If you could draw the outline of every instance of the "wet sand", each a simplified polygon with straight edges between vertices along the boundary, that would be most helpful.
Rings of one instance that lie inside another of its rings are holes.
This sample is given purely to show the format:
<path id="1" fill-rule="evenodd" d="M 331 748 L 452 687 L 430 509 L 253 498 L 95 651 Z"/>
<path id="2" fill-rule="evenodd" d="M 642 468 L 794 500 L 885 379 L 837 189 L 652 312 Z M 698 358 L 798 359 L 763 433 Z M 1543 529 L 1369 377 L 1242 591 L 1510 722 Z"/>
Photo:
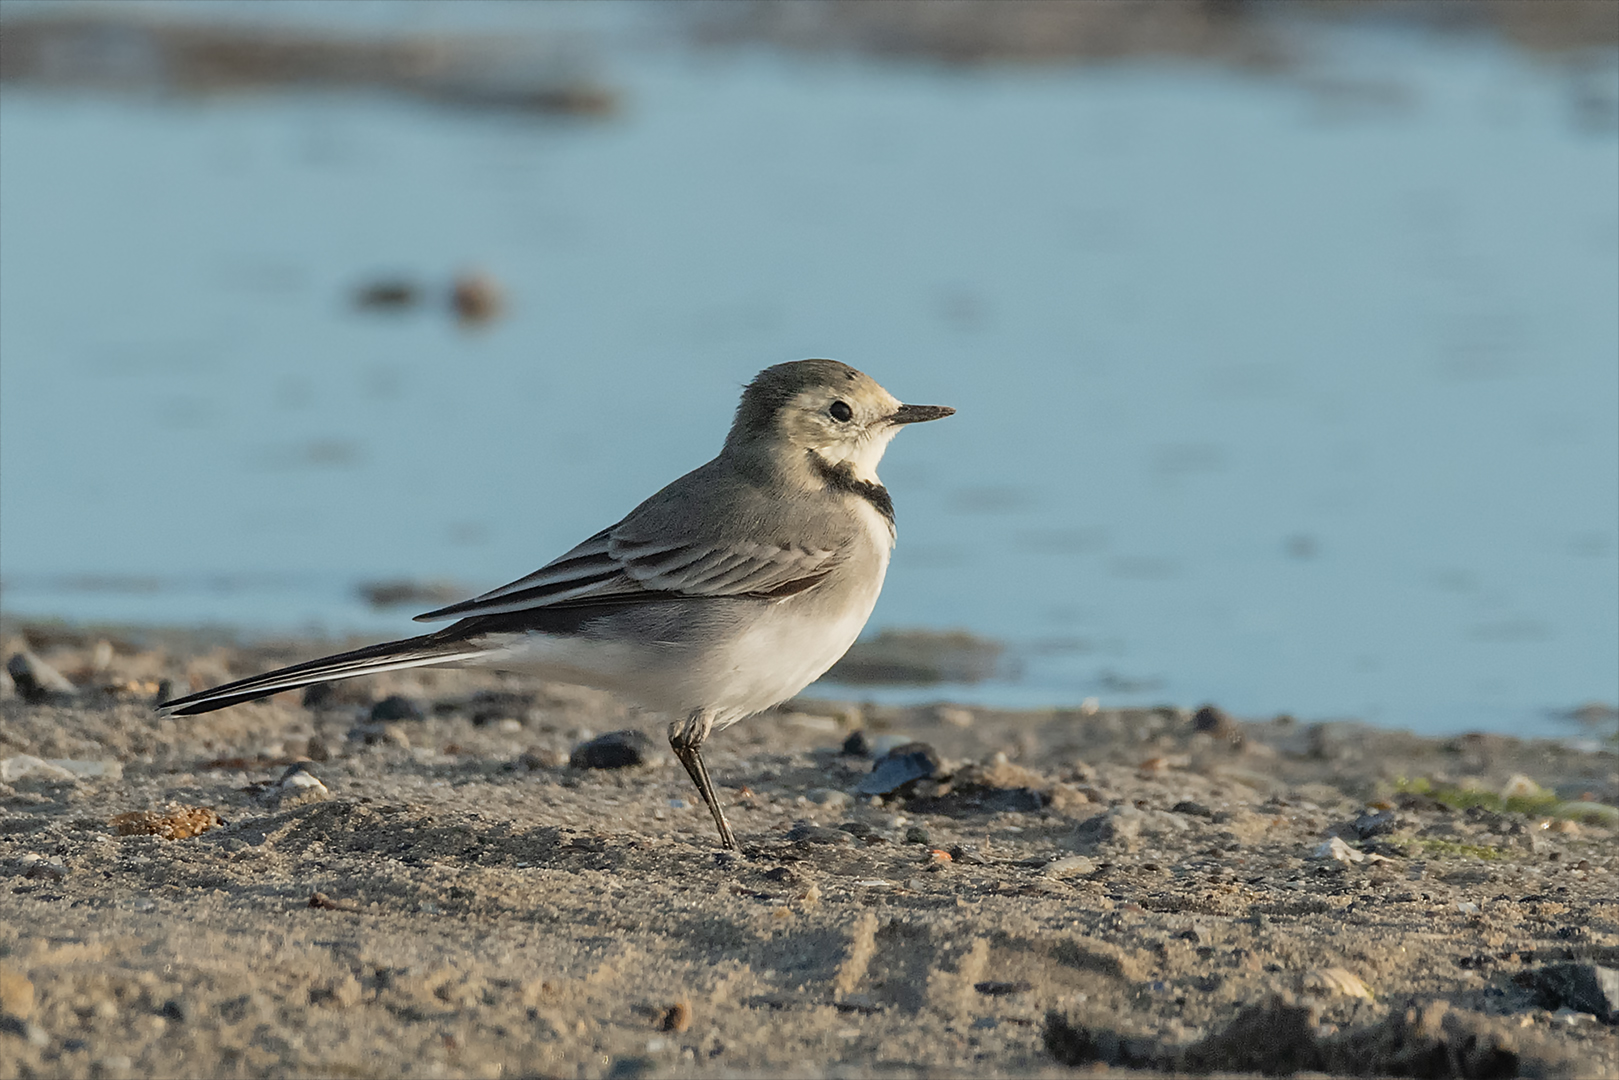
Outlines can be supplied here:
<path id="1" fill-rule="evenodd" d="M 1602 1012 L 1602 971 L 1619 966 L 1618 762 L 1612 751 L 1488 736 L 1430 739 L 1349 724 L 1251 723 L 1179 709 L 1009 712 L 948 706 L 901 709 L 807 699 L 716 735 L 707 754 L 743 851 L 721 853 L 709 819 L 657 729 L 604 695 L 489 672 L 417 671 L 346 684 L 307 704 L 295 694 L 192 719 L 158 719 L 151 706 L 162 679 L 173 693 L 315 655 L 328 644 L 218 645 L 210 634 L 108 633 L 12 623 L 0 628 L 6 658 L 28 647 L 76 690 L 0 681 L 0 1000 L 0 1076 L 168 1075 L 713 1076 L 1067 1075 L 1074 1071 L 1590 1076 L 1619 1074 L 1619 1016 Z M 857 731 L 871 751 L 918 739 L 940 759 L 932 775 L 874 797 L 873 758 L 844 751 Z M 588 738 L 636 725 L 653 735 L 651 759 L 621 770 L 573 768 L 570 753 Z"/>

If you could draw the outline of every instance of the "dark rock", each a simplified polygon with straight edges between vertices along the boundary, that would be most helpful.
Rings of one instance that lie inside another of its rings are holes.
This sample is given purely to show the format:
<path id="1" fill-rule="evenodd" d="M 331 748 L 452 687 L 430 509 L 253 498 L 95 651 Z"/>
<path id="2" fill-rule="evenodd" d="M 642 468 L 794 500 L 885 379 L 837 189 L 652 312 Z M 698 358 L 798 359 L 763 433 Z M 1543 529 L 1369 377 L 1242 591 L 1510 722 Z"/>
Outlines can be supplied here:
<path id="1" fill-rule="evenodd" d="M 792 885 L 800 883 L 801 879 L 799 874 L 795 873 L 791 868 L 784 866 L 779 866 L 763 874 L 766 880 L 778 885 Z"/>
<path id="2" fill-rule="evenodd" d="M 1192 800 L 1182 800 L 1171 807 L 1171 812 L 1181 814 L 1200 817 L 1212 820 L 1215 813 L 1207 806 Z"/>
<path id="3" fill-rule="evenodd" d="M 1002 981 L 989 980 L 978 982 L 974 984 L 975 991 L 986 996 L 1008 996 L 1027 992 L 1033 989 L 1033 984 L 1026 981 Z"/>
<path id="4" fill-rule="evenodd" d="M 369 718 L 372 723 L 399 721 L 419 721 L 425 719 L 425 714 L 420 704 L 407 696 L 395 694 L 384 698 L 376 702 L 371 708 Z"/>
<path id="5" fill-rule="evenodd" d="M 1231 717 L 1218 707 L 1211 704 L 1206 704 L 1197 710 L 1193 717 L 1192 724 L 1194 731 L 1209 734 L 1218 738 L 1230 738 L 1240 733 L 1240 727 Z"/>
<path id="6" fill-rule="evenodd" d="M 912 742 L 891 749 L 885 756 L 877 761 L 872 770 L 856 788 L 859 793 L 867 795 L 886 795 L 896 793 L 919 780 L 936 775 L 940 768 L 940 759 L 936 751 L 926 743 Z"/>
<path id="7" fill-rule="evenodd" d="M 30 651 L 24 650 L 13 655 L 7 663 L 6 669 L 14 684 L 17 693 L 27 701 L 36 702 L 47 700 L 54 696 L 75 694 L 77 690 L 73 683 Z"/>
<path id="8" fill-rule="evenodd" d="M 849 846 L 855 844 L 855 837 L 849 833 L 840 829 L 818 826 L 805 822 L 797 822 L 787 834 L 787 840 L 803 845 L 822 845 Z"/>
<path id="9" fill-rule="evenodd" d="M 1101 1062 L 1111 1066 L 1131 1068 L 1152 1068 L 1163 1064 L 1159 1053 L 1150 1039 L 1126 1037 L 1116 1032 L 1075 1023 L 1061 1013 L 1053 1010 L 1047 1013 L 1041 1037 L 1046 1050 L 1055 1059 L 1065 1065 L 1078 1066 Z"/>
<path id="10" fill-rule="evenodd" d="M 159 1014 L 172 1023 L 186 1023 L 191 1019 L 192 1011 L 186 1000 L 181 998 L 171 998 L 166 1001 L 162 1007 Z"/>
<path id="11" fill-rule="evenodd" d="M 580 744 L 573 749 L 570 759 L 570 766 L 581 769 L 613 769 L 633 767 L 647 764 L 653 760 L 655 752 L 653 742 L 639 730 L 629 729 L 605 734 Z"/>
<path id="12" fill-rule="evenodd" d="M 301 697 L 301 703 L 304 708 L 312 710 L 318 710 L 330 707 L 336 703 L 336 692 L 332 683 L 328 682 L 312 683 L 306 687 Z"/>
<path id="13" fill-rule="evenodd" d="M 858 730 L 850 734 L 843 742 L 840 752 L 843 756 L 862 757 L 869 757 L 871 753 L 871 745 L 864 731 Z"/>
<path id="14" fill-rule="evenodd" d="M 953 862 L 964 865 L 973 865 L 980 866 L 987 865 L 988 861 L 975 846 L 958 844 L 951 847 L 948 852 L 951 856 Z"/>
<path id="15" fill-rule="evenodd" d="M 1392 811 L 1382 811 L 1375 813 L 1359 815 L 1351 825 L 1359 839 L 1365 840 L 1391 833 L 1400 827 L 1400 821 Z"/>
<path id="16" fill-rule="evenodd" d="M 881 832 L 865 822 L 851 820 L 840 823 L 836 828 L 866 842 L 882 842 L 885 838 Z"/>
<path id="17" fill-rule="evenodd" d="M 1562 963 L 1520 973 L 1515 980 L 1534 992 L 1538 1004 L 1549 1011 L 1566 1007 L 1578 1012 L 1590 1013 L 1606 1024 L 1619 1024 L 1619 969 L 1588 963 Z"/>
<path id="18" fill-rule="evenodd" d="M 909 826 L 905 834 L 905 843 L 931 845 L 931 837 L 929 832 L 926 828 L 919 826 Z"/>

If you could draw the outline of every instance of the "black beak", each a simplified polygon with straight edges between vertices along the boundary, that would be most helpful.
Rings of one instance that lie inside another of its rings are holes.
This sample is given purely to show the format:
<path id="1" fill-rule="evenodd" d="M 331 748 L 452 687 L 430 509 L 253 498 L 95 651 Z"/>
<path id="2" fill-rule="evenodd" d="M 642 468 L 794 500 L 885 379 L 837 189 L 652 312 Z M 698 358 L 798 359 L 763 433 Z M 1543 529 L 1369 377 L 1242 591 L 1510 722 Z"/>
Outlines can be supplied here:
<path id="1" fill-rule="evenodd" d="M 944 406 L 902 404 L 897 411 L 888 418 L 892 424 L 905 424 L 929 421 L 949 416 L 956 412 L 955 408 Z"/>

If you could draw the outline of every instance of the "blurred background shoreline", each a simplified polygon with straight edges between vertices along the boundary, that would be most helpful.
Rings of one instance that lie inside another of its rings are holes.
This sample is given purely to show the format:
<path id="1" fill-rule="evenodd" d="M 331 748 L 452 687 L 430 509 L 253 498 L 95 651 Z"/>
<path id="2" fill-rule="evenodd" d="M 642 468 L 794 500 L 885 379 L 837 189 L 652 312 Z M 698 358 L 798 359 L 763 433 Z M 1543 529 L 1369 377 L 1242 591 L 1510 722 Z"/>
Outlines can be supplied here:
<path id="1" fill-rule="evenodd" d="M 863 367 L 903 397 L 960 405 L 959 429 L 897 442 L 884 472 L 899 507 L 900 543 L 885 596 L 841 689 L 893 703 L 950 698 L 1011 706 L 1217 702 L 1238 714 L 1349 717 L 1431 733 L 1479 729 L 1565 734 L 1560 716 L 1619 695 L 1619 6 L 1611 3 L 734 3 L 706 4 L 6 3 L 0 17 L 0 605 L 11 628 L 29 620 L 223 627 L 246 637 L 405 634 L 413 612 L 524 574 L 713 453 L 740 384 L 766 363 L 827 354 Z M 603 445 L 604 423 L 634 435 Z"/>

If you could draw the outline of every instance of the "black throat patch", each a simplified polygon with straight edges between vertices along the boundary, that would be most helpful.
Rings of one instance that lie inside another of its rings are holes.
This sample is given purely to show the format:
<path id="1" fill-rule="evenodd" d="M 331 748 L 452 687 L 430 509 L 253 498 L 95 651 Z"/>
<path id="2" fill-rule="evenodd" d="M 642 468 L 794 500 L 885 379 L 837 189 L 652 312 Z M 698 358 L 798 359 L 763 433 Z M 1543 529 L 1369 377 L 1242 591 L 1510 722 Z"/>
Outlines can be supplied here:
<path id="1" fill-rule="evenodd" d="M 883 485 L 858 479 L 854 476 L 851 463 L 846 462 L 831 464 L 814 451 L 809 451 L 808 455 L 812 468 L 826 484 L 829 490 L 849 493 L 861 497 L 873 506 L 887 523 L 892 532 L 895 526 L 894 507 L 889 493 Z"/>

